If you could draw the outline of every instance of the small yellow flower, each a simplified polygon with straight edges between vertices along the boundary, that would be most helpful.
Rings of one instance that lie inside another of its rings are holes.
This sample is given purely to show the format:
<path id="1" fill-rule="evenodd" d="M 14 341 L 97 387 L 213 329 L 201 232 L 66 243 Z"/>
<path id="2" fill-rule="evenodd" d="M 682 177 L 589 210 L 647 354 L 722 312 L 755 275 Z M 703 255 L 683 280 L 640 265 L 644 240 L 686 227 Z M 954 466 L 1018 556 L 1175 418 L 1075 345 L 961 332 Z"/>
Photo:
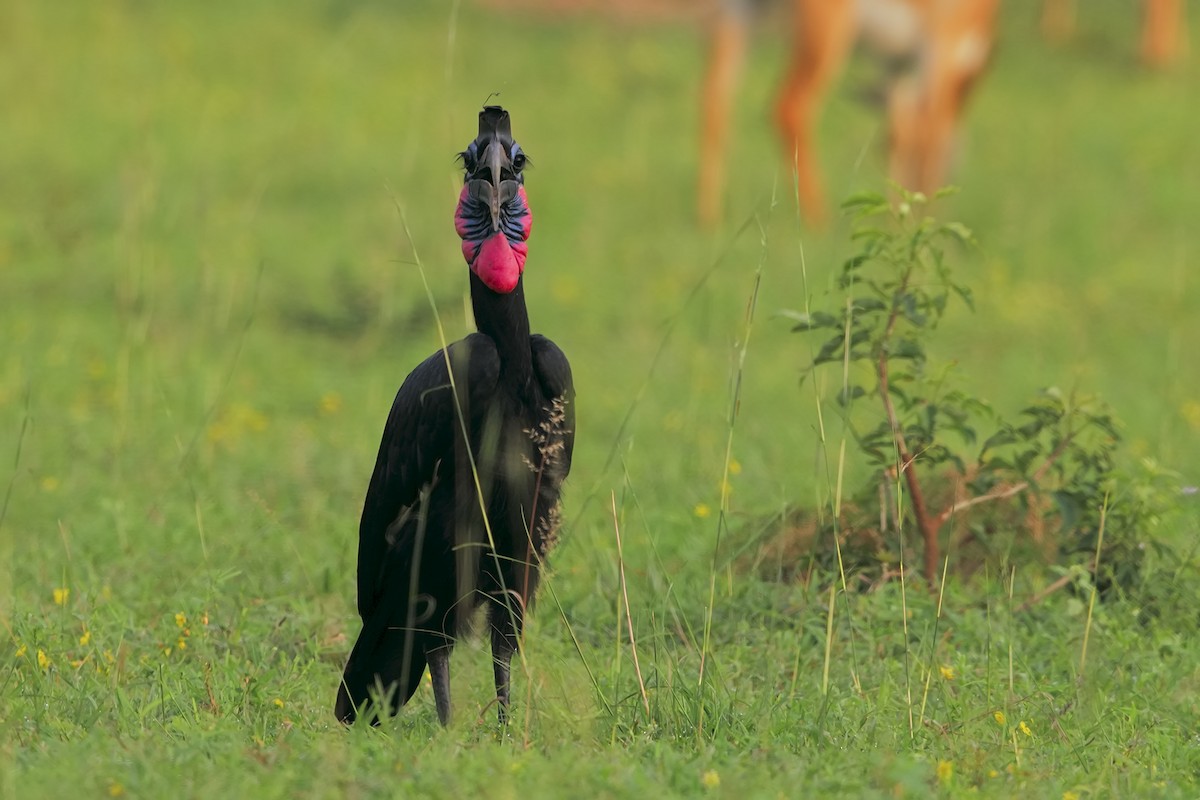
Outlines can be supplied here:
<path id="1" fill-rule="evenodd" d="M 284 701 L 280 698 L 276 697 L 273 701 L 274 705 L 279 708 L 284 708 Z"/>
<path id="2" fill-rule="evenodd" d="M 731 459 L 728 466 L 729 473 L 733 475 L 739 475 L 742 471 L 742 466 L 737 459 Z"/>
<path id="3" fill-rule="evenodd" d="M 40 647 L 37 651 L 37 661 L 39 666 L 43 671 L 48 670 L 52 663 L 51 659 L 46 654 Z"/>
<path id="4" fill-rule="evenodd" d="M 124 796 L 125 790 L 121 783 L 113 781 L 109 786 L 108 791 L 109 796 L 115 798 Z"/>
<path id="5" fill-rule="evenodd" d="M 999 711 L 994 712 L 993 717 L 999 726 L 1004 726 L 1006 723 L 1006 717 L 1003 712 L 998 710 Z"/>
<path id="6" fill-rule="evenodd" d="M 115 663 L 115 657 L 111 650 L 105 650 L 103 654 L 104 659 L 109 663 Z"/>
<path id="7" fill-rule="evenodd" d="M 949 681 L 954 680 L 956 676 L 954 668 L 952 666 L 944 665 L 940 665 L 939 671 L 943 679 Z"/>
<path id="8" fill-rule="evenodd" d="M 184 638 L 180 637 L 177 642 L 176 647 L 180 650 L 186 649 L 187 644 Z"/>
<path id="9" fill-rule="evenodd" d="M 209 618 L 207 612 L 204 612 L 201 617 L 201 624 L 205 626 L 209 625 Z"/>
<path id="10" fill-rule="evenodd" d="M 320 412 L 324 415 L 333 415 L 337 413 L 341 410 L 343 403 L 342 397 L 338 392 L 332 391 L 326 393 L 320 398 L 319 407 Z"/>
<path id="11" fill-rule="evenodd" d="M 170 656 L 172 652 L 172 648 L 168 646 L 163 648 L 163 654 L 166 656 Z"/>
<path id="12" fill-rule="evenodd" d="M 53 476 L 43 476 L 40 481 L 40 486 L 43 491 L 49 493 L 57 491 L 60 485 L 60 482 L 58 478 Z"/>
<path id="13" fill-rule="evenodd" d="M 15 656 L 18 658 L 24 657 L 27 652 L 27 645 L 21 644 L 17 650 L 16 649 Z"/>
<path id="14" fill-rule="evenodd" d="M 86 659 L 79 659 L 77 660 L 71 660 L 70 663 L 73 668 L 77 670 L 86 662 Z"/>
<path id="15" fill-rule="evenodd" d="M 936 771 L 938 783 L 948 783 L 952 780 L 954 772 L 954 767 L 953 762 L 945 760 L 939 760 Z"/>
<path id="16" fill-rule="evenodd" d="M 555 277 L 550 279 L 550 287 L 551 295 L 558 306 L 568 306 L 576 304 L 581 295 L 581 290 L 578 282 L 568 277 Z"/>
<path id="17" fill-rule="evenodd" d="M 1023 719 L 1019 722 L 1018 729 L 1019 731 L 1028 737 L 1032 737 L 1032 731 Z"/>
<path id="18" fill-rule="evenodd" d="M 177 612 L 174 617 L 176 625 L 180 628 L 184 628 L 187 623 L 187 619 L 186 615 L 182 612 Z"/>
<path id="19" fill-rule="evenodd" d="M 56 605 L 65 606 L 69 598 L 70 592 L 69 588 L 62 587 L 53 589 L 53 601 Z"/>
<path id="20" fill-rule="evenodd" d="M 1079 800 L 1080 797 L 1078 793 L 1070 790 L 1063 791 L 1062 800 Z"/>
<path id="21" fill-rule="evenodd" d="M 1200 401 L 1192 400 L 1188 400 L 1181 406 L 1180 411 L 1185 420 L 1193 431 L 1200 431 Z"/>
<path id="22" fill-rule="evenodd" d="M 693 510 L 693 514 L 698 518 L 706 518 L 710 516 L 711 510 L 707 504 L 703 503 L 698 503 Z"/>
<path id="23" fill-rule="evenodd" d="M 999 772 L 994 769 L 989 769 L 987 775 L 990 778 L 996 778 L 999 776 Z"/>
<path id="24" fill-rule="evenodd" d="M 707 789 L 716 789 L 720 784 L 720 778 L 719 773 L 715 770 L 709 770 L 703 773 L 701 780 L 702 785 Z"/>
<path id="25" fill-rule="evenodd" d="M 85 646 L 89 644 L 91 639 L 91 634 L 90 630 L 85 629 L 84 633 L 79 639 L 79 643 L 81 646 Z"/>

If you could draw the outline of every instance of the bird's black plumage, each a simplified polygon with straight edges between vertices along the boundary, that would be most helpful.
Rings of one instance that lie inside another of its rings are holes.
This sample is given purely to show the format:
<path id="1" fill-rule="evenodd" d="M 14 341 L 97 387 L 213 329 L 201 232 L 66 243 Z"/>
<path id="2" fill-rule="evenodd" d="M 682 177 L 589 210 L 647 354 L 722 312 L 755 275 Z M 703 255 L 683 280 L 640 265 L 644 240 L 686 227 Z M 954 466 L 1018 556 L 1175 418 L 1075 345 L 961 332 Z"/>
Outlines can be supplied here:
<path id="1" fill-rule="evenodd" d="M 557 532 L 560 488 L 570 468 L 574 437 L 574 391 L 569 363 L 561 350 L 545 336 L 531 335 L 523 288 L 524 237 L 520 238 L 520 262 L 477 263 L 514 242 L 514 231 L 529 230 L 521 170 L 525 160 L 510 136 L 507 111 L 489 106 L 480 114 L 480 134 L 464 154 L 465 185 L 456 219 L 470 268 L 471 296 L 478 331 L 433 354 L 411 372 L 398 391 L 386 423 L 360 521 L 358 563 L 358 610 L 364 625 L 346 666 L 334 713 L 344 722 L 353 722 L 375 690 L 387 703 L 370 714 L 395 713 L 412 696 L 429 664 L 439 717 L 444 724 L 449 716 L 449 652 L 480 605 L 486 608 L 502 719 L 508 702 L 509 665 L 520 638 L 524 616 L 536 591 L 541 563 Z M 504 269 L 516 284 L 505 292 Z M 464 229 L 484 243 L 471 244 Z M 488 245 L 488 236 L 505 238 Z"/>

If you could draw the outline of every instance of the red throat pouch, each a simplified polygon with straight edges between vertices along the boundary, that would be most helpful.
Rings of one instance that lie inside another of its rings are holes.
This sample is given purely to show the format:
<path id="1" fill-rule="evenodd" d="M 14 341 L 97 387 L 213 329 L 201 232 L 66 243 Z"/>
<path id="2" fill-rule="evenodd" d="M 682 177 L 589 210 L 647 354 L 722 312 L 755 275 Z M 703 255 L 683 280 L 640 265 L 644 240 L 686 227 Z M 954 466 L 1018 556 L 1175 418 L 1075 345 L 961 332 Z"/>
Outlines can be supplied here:
<path id="1" fill-rule="evenodd" d="M 472 269 L 489 288 L 500 293 L 507 293 L 514 289 L 522 273 L 527 251 L 527 244 L 522 241 L 515 244 L 511 243 L 503 233 L 495 233 L 481 243 L 464 240 L 462 245 L 463 253 Z"/>

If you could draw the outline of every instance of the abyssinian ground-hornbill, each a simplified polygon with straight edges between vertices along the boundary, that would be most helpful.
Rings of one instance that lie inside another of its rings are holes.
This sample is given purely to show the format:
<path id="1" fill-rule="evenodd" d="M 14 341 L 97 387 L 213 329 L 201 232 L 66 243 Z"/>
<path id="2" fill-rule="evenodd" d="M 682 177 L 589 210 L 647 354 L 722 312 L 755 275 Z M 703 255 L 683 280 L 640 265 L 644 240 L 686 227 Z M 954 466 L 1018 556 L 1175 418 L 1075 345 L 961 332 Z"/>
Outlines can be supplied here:
<path id="1" fill-rule="evenodd" d="M 467 631 L 477 608 L 486 607 L 500 717 L 504 722 L 509 698 L 510 666 L 538 580 L 541 563 L 557 532 L 560 488 L 569 471 L 574 441 L 574 390 L 569 364 L 563 352 L 545 336 L 531 335 L 522 282 L 531 218 L 524 186 L 525 155 L 512 137 L 508 111 L 489 105 L 479 115 L 479 134 L 461 155 L 466 174 L 454 221 L 470 271 L 470 293 L 478 331 L 427 358 L 402 382 L 387 420 L 361 518 L 358 560 L 358 609 L 364 625 L 346 665 L 334 712 L 342 722 L 354 722 L 373 693 L 380 702 L 365 713 L 374 723 L 385 713 L 395 714 L 412 697 L 429 665 L 439 720 L 446 725 L 450 715 L 449 657 L 456 640 Z"/>

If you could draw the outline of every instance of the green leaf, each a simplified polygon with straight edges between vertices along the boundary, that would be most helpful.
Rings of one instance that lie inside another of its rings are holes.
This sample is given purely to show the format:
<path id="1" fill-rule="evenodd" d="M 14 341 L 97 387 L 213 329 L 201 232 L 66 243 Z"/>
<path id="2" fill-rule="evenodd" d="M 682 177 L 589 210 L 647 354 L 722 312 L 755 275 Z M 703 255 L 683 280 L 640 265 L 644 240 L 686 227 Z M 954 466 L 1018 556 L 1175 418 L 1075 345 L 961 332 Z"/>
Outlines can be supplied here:
<path id="1" fill-rule="evenodd" d="M 890 359 L 902 359 L 923 360 L 925 356 L 924 348 L 918 340 L 911 338 L 907 338 L 894 341 L 888 348 L 887 354 Z"/>
<path id="2" fill-rule="evenodd" d="M 975 307 L 973 297 L 973 293 L 971 289 L 963 285 L 955 283 L 950 283 L 951 288 L 963 301 L 966 304 L 970 311 L 975 312 Z"/>
<path id="3" fill-rule="evenodd" d="M 1062 526 L 1065 531 L 1073 531 L 1077 528 L 1084 508 L 1081 498 L 1068 491 L 1059 490 L 1051 494 L 1062 518 Z"/>
<path id="4" fill-rule="evenodd" d="M 839 391 L 837 399 L 838 403 L 843 406 L 847 406 L 855 400 L 862 397 L 866 394 L 866 390 L 861 385 L 852 385 L 843 388 Z"/>
<path id="5" fill-rule="evenodd" d="M 915 325 L 919 327 L 925 325 L 927 320 L 927 316 L 921 312 L 917 297 L 910 293 L 905 293 L 896 298 L 902 314 Z"/>
<path id="6" fill-rule="evenodd" d="M 864 315 L 870 312 L 886 311 L 889 307 L 887 303 L 880 299 L 876 298 L 864 297 L 866 298 L 853 298 L 851 305 L 851 310 L 854 315 Z"/>
<path id="7" fill-rule="evenodd" d="M 781 314 L 797 322 L 792 328 L 792 332 L 805 332 L 818 329 L 835 328 L 840 328 L 842 324 L 841 320 L 829 313 L 820 311 L 808 313 L 794 311 Z"/>
<path id="8" fill-rule="evenodd" d="M 840 360 L 840 356 L 844 339 L 843 335 L 839 334 L 825 342 L 813 360 L 814 365 Z"/>

